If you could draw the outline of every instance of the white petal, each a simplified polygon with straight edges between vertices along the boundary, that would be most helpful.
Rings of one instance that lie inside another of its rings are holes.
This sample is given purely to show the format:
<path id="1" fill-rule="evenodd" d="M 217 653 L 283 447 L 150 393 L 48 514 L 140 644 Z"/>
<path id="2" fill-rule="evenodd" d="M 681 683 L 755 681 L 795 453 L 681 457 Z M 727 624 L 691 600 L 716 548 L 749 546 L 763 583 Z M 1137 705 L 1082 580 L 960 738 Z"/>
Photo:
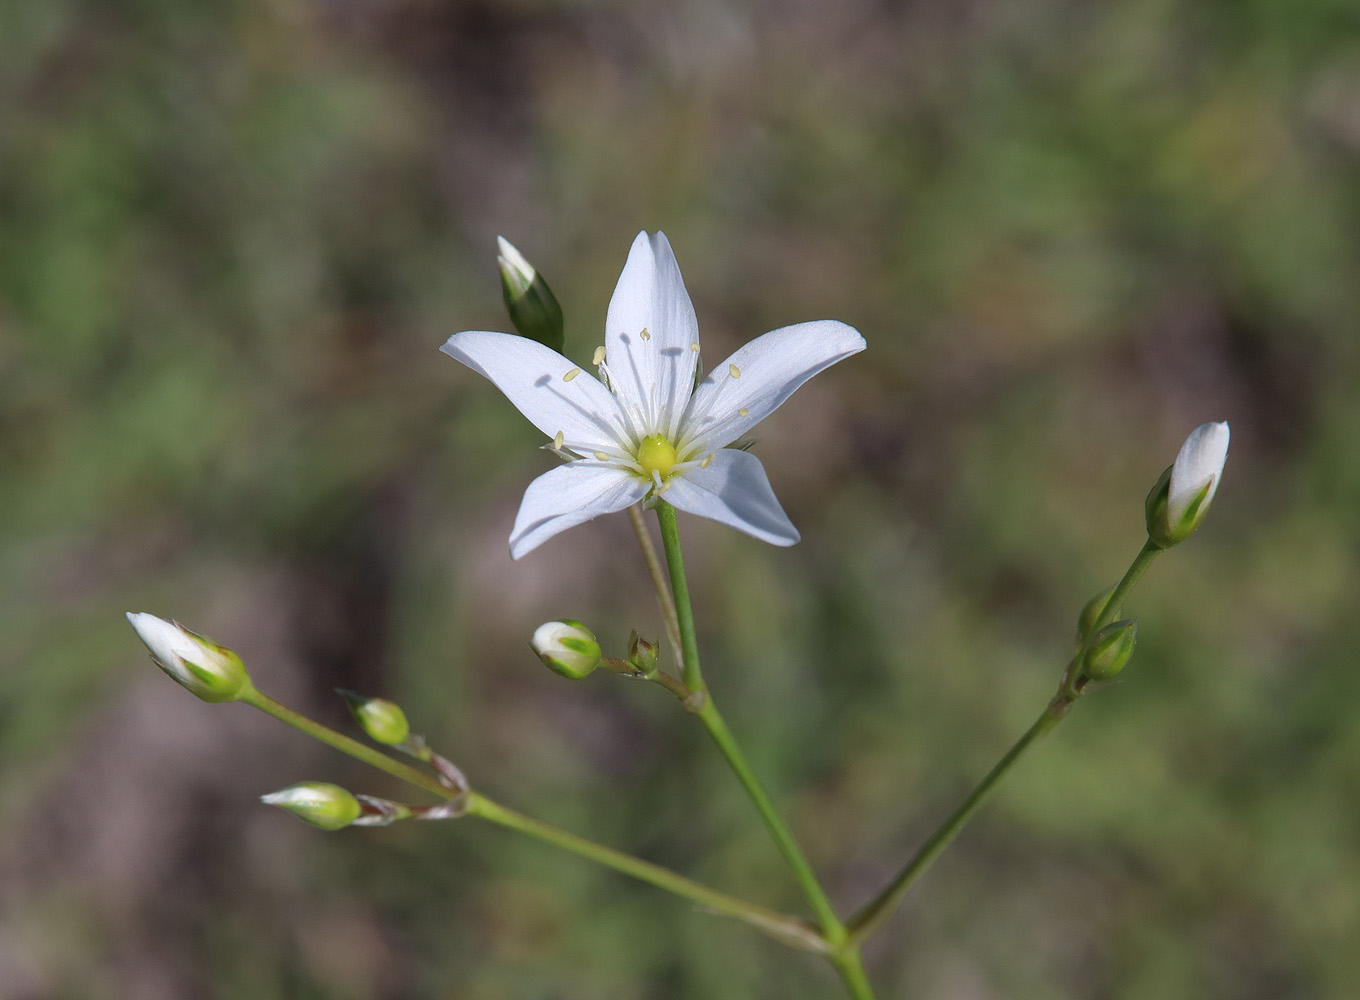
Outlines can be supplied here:
<path id="1" fill-rule="evenodd" d="M 1168 518 L 1172 524 L 1178 523 L 1194 497 L 1207 483 L 1211 482 L 1204 506 L 1211 502 L 1217 489 L 1226 460 L 1230 436 L 1229 425 L 1225 422 L 1210 422 L 1197 427 L 1186 439 L 1173 465 L 1168 492 Z"/>
<path id="2" fill-rule="evenodd" d="M 203 646 L 182 630 L 179 626 L 148 613 L 129 613 L 125 616 L 155 659 L 174 676 L 186 680 L 193 680 L 193 676 L 184 665 L 185 661 L 200 663 L 207 659 Z"/>
<path id="3" fill-rule="evenodd" d="M 556 468 L 538 477 L 527 487 L 510 538 L 511 557 L 518 559 L 558 533 L 601 515 L 621 510 L 643 498 L 650 485 L 619 468 L 586 461 L 576 461 Z"/>
<path id="4" fill-rule="evenodd" d="M 747 452 L 726 449 L 717 451 L 707 468 L 696 466 L 673 478 L 662 497 L 678 509 L 726 524 L 763 541 L 782 546 L 792 545 L 800 539 L 800 534 L 790 521 L 774 494 L 760 460 Z"/>
<path id="5" fill-rule="evenodd" d="M 774 410 L 809 378 L 835 363 L 866 348 L 865 340 L 854 328 L 836 321 L 824 320 L 798 324 L 771 331 L 751 341 L 713 369 L 700 384 L 692 399 L 679 446 L 687 453 L 693 446 L 715 448 L 731 443 Z"/>
<path id="6" fill-rule="evenodd" d="M 612 387 L 630 418 L 638 420 L 638 436 L 660 432 L 672 440 L 690 395 L 698 360 L 698 323 L 668 239 L 660 232 L 650 237 L 643 231 L 635 239 L 608 308 L 606 324 L 606 362 Z"/>
<path id="7" fill-rule="evenodd" d="M 590 374 L 550 348 L 523 337 L 496 332 L 466 331 L 452 335 L 440 350 L 492 381 L 536 427 L 551 439 L 561 432 L 567 449 L 586 452 L 620 446 L 627 441 L 621 412 L 615 396 Z"/>

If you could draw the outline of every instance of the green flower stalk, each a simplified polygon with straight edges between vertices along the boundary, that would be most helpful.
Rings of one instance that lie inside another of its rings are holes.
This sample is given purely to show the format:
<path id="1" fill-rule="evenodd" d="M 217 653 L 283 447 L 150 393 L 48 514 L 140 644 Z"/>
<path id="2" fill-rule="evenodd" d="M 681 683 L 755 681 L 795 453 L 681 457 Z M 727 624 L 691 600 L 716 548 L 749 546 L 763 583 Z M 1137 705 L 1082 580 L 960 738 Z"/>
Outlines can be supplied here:
<path id="1" fill-rule="evenodd" d="M 166 621 L 150 614 L 128 612 L 126 617 L 150 652 L 155 663 L 173 679 L 203 701 L 213 703 L 243 700 L 253 691 L 252 682 L 239 656 L 233 651 L 176 623 Z"/>

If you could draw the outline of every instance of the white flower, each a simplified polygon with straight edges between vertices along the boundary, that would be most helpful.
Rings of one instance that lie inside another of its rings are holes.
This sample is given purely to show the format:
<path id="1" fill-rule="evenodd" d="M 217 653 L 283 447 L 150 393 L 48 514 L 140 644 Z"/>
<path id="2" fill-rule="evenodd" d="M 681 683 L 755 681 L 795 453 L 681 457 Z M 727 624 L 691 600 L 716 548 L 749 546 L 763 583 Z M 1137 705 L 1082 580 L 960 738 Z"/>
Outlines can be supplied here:
<path id="1" fill-rule="evenodd" d="M 1209 487 L 1199 508 L 1200 518 L 1213 501 L 1220 482 L 1229 447 L 1230 432 L 1228 422 L 1210 422 L 1197 427 L 1187 438 L 1179 452 L 1171 470 L 1167 502 L 1169 522 L 1179 526 L 1198 495 Z"/>
<path id="2" fill-rule="evenodd" d="M 561 531 L 656 494 L 680 510 L 721 522 L 777 546 L 794 544 L 800 537 L 775 497 L 759 459 L 745 451 L 726 448 L 772 412 L 809 377 L 866 347 L 858 331 L 837 321 L 815 321 L 776 329 L 746 344 L 695 385 L 700 357 L 697 319 L 665 234 L 637 236 L 607 310 L 605 345 L 595 352 L 598 380 L 555 351 L 520 336 L 472 330 L 453 335 L 440 349 L 492 381 L 534 425 L 552 440 L 551 448 L 568 463 L 538 477 L 527 489 L 510 537 L 511 556 L 517 559 Z"/>

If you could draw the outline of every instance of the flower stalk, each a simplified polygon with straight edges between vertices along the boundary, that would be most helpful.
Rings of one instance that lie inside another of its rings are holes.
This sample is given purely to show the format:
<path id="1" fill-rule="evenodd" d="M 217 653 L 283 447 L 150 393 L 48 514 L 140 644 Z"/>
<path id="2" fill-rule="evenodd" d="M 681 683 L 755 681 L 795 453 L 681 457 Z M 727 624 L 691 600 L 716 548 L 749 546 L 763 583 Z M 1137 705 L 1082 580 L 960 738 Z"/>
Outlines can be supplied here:
<path id="1" fill-rule="evenodd" d="M 829 954 L 833 947 L 819 931 L 796 917 L 785 915 L 719 891 L 661 866 L 605 846 L 510 809 L 469 788 L 459 792 L 442 785 L 436 779 L 328 727 L 255 690 L 244 702 L 328 745 L 442 799 L 462 801 L 462 815 L 474 816 L 503 827 L 512 829 L 685 898 L 705 908 L 742 921 L 794 948 L 821 954 Z"/>
<path id="2" fill-rule="evenodd" d="M 656 507 L 681 634 L 685 668 L 685 683 L 694 696 L 702 692 L 705 696 L 696 713 L 747 793 L 808 900 L 828 941 L 838 946 L 844 936 L 844 928 L 797 841 L 783 821 L 717 708 L 703 680 L 699 661 L 698 644 L 679 534 L 675 508 L 662 500 Z"/>

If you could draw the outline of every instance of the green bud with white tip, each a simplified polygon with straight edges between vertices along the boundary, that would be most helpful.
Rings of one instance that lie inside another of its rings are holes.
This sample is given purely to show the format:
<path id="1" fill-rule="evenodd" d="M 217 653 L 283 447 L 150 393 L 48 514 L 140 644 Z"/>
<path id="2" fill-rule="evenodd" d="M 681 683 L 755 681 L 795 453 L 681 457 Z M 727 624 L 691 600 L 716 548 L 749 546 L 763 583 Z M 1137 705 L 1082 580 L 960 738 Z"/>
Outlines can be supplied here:
<path id="1" fill-rule="evenodd" d="M 502 281 L 503 299 L 513 325 L 520 335 L 543 344 L 560 353 L 564 345 L 564 320 L 561 308 L 543 277 L 508 240 L 498 236 L 498 264 Z"/>
<path id="2" fill-rule="evenodd" d="M 1114 678 L 1127 664 L 1135 648 L 1138 624 L 1133 620 L 1124 620 L 1112 623 L 1099 630 L 1090 640 L 1083 654 L 1082 673 L 1092 681 L 1105 681 Z"/>
<path id="3" fill-rule="evenodd" d="M 330 831 L 341 829 L 354 823 L 364 810 L 357 798 L 344 788 L 327 782 L 302 782 L 284 789 L 262 796 L 261 801 L 289 812 L 313 826 Z"/>
<path id="4" fill-rule="evenodd" d="M 1188 436 L 1172 466 L 1165 471 L 1148 496 L 1145 506 L 1147 527 L 1150 541 L 1159 548 L 1166 549 L 1178 544 L 1195 531 L 1203 520 L 1216 494 L 1226 460 L 1230 437 L 1229 425 L 1225 422 L 1212 422 L 1201 425 Z"/>
<path id="5" fill-rule="evenodd" d="M 542 624 L 535 632 L 530 645 L 543 662 L 551 669 L 565 677 L 578 680 L 590 674 L 601 664 L 602 652 L 594 633 L 580 622 L 571 618 Z"/>
<path id="6" fill-rule="evenodd" d="M 174 622 L 169 622 L 147 613 L 127 613 L 127 619 L 151 653 L 154 662 L 174 680 L 205 702 L 215 703 L 241 700 L 253 690 L 252 682 L 239 656 L 233 651 Z"/>
<path id="7" fill-rule="evenodd" d="M 376 742 L 387 745 L 402 745 L 410 735 L 410 726 L 403 710 L 396 703 L 380 698 L 368 698 L 351 691 L 339 690 L 344 697 L 356 721 L 368 736 Z"/>

